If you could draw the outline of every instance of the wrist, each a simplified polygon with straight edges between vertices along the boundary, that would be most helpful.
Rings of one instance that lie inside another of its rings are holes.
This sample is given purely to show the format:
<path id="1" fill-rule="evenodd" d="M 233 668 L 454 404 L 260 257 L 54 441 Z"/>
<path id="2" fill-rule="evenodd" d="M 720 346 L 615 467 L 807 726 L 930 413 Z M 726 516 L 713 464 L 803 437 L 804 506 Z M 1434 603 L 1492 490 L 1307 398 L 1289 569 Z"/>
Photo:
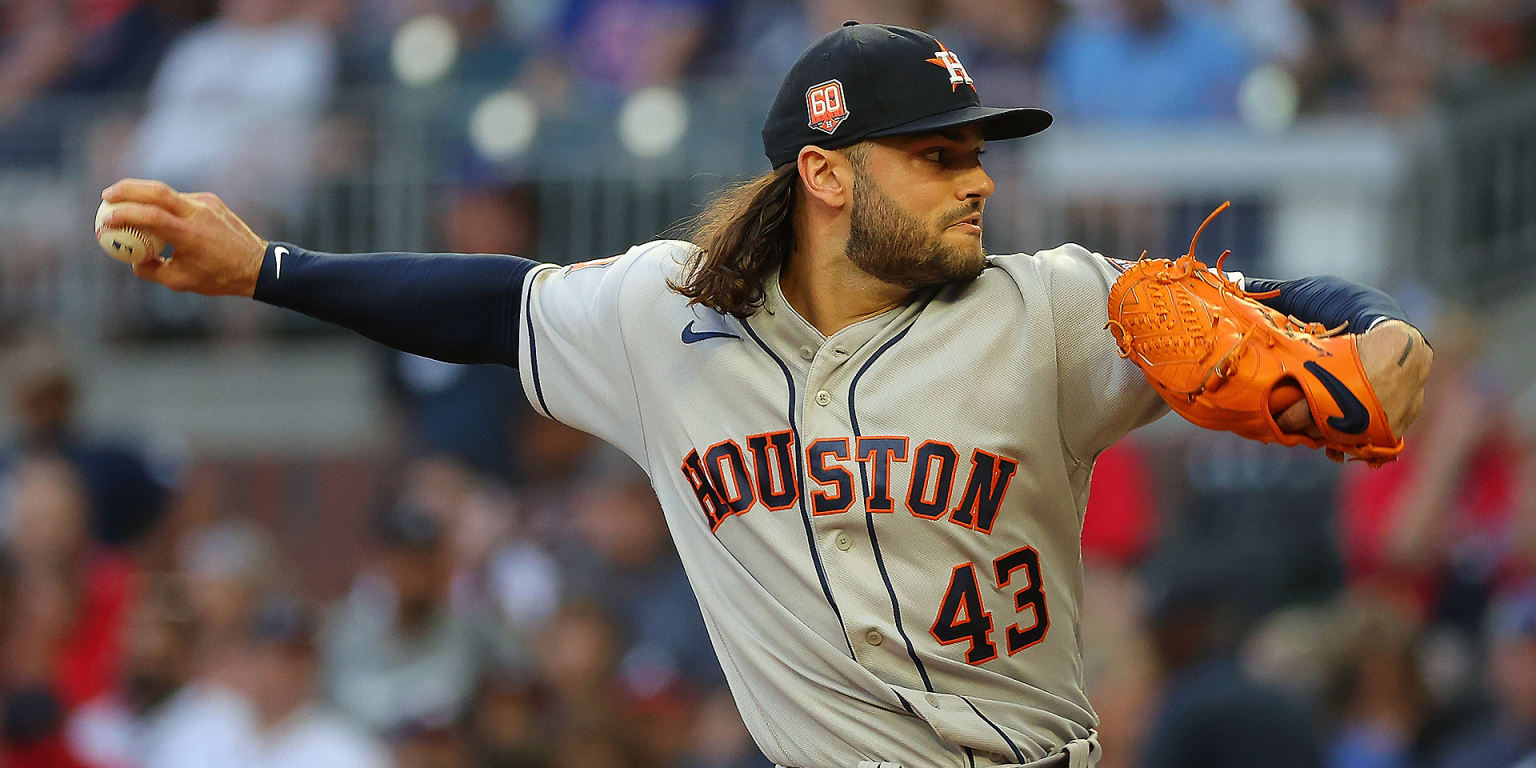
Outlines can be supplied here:
<path id="1" fill-rule="evenodd" d="M 271 251 L 271 245 L 270 241 L 262 239 L 254 252 L 254 257 L 243 260 L 244 269 L 238 284 L 238 294 L 247 298 L 253 298 L 265 263 Z"/>

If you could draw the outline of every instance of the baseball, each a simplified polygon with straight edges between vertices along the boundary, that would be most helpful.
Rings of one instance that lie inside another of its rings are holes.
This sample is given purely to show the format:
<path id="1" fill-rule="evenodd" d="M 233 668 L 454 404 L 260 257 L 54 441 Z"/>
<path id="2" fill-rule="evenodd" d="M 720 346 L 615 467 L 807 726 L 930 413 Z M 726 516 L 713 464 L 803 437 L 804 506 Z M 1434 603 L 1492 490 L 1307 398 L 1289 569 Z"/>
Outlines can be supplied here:
<path id="1" fill-rule="evenodd" d="M 145 258 L 159 255 L 166 245 L 160 238 L 131 227 L 104 228 L 103 223 L 118 203 L 103 202 L 98 208 L 95 219 L 95 231 L 98 242 L 104 251 L 114 258 L 133 265 Z"/>

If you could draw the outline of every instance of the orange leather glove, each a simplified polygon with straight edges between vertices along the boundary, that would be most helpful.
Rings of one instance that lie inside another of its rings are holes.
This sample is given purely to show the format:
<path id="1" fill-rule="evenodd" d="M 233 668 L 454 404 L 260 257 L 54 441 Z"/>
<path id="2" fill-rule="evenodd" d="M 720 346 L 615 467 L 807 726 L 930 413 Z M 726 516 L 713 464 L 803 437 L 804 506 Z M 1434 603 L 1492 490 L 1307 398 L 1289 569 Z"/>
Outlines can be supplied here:
<path id="1" fill-rule="evenodd" d="M 1277 293 L 1247 293 L 1221 270 L 1229 251 L 1221 254 L 1214 271 L 1194 257 L 1196 242 L 1207 224 L 1230 204 L 1223 204 L 1199 226 L 1187 253 L 1175 260 L 1142 258 L 1128 266 L 1110 289 L 1107 322 L 1123 356 L 1135 362 L 1161 397 L 1184 418 L 1200 427 L 1231 432 L 1257 441 L 1325 448 L 1332 458 L 1352 457 L 1378 466 L 1394 459 L 1404 443 L 1394 436 L 1381 405 L 1368 382 L 1353 336 L 1284 315 L 1258 302 Z M 1274 416 L 1305 397 L 1321 439 L 1282 431 Z"/>

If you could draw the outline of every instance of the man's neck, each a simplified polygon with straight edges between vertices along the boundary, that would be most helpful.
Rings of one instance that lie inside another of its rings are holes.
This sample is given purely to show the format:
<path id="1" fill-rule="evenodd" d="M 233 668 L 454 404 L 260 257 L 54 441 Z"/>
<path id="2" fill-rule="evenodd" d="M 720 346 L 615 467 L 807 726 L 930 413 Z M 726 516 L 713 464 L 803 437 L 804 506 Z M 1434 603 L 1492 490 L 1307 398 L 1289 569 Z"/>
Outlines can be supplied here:
<path id="1" fill-rule="evenodd" d="M 825 336 L 829 337 L 857 322 L 880 314 L 906 301 L 912 292 L 880 280 L 861 270 L 841 254 L 818 253 L 808 248 L 797 248 L 781 271 L 779 278 L 780 287 L 786 301 L 808 322 Z"/>

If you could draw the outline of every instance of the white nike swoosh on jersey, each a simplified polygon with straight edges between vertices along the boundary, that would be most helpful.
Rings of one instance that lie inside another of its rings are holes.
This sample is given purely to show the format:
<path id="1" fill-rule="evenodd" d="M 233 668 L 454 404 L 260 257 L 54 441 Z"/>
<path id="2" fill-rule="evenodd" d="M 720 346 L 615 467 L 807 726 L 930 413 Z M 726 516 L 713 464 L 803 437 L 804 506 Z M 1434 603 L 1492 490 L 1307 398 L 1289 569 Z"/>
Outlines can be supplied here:
<path id="1" fill-rule="evenodd" d="M 282 262 L 283 256 L 288 253 L 288 249 L 278 245 L 273 251 L 275 258 L 275 264 L 276 268 L 275 273 L 275 279 L 280 279 Z"/>

